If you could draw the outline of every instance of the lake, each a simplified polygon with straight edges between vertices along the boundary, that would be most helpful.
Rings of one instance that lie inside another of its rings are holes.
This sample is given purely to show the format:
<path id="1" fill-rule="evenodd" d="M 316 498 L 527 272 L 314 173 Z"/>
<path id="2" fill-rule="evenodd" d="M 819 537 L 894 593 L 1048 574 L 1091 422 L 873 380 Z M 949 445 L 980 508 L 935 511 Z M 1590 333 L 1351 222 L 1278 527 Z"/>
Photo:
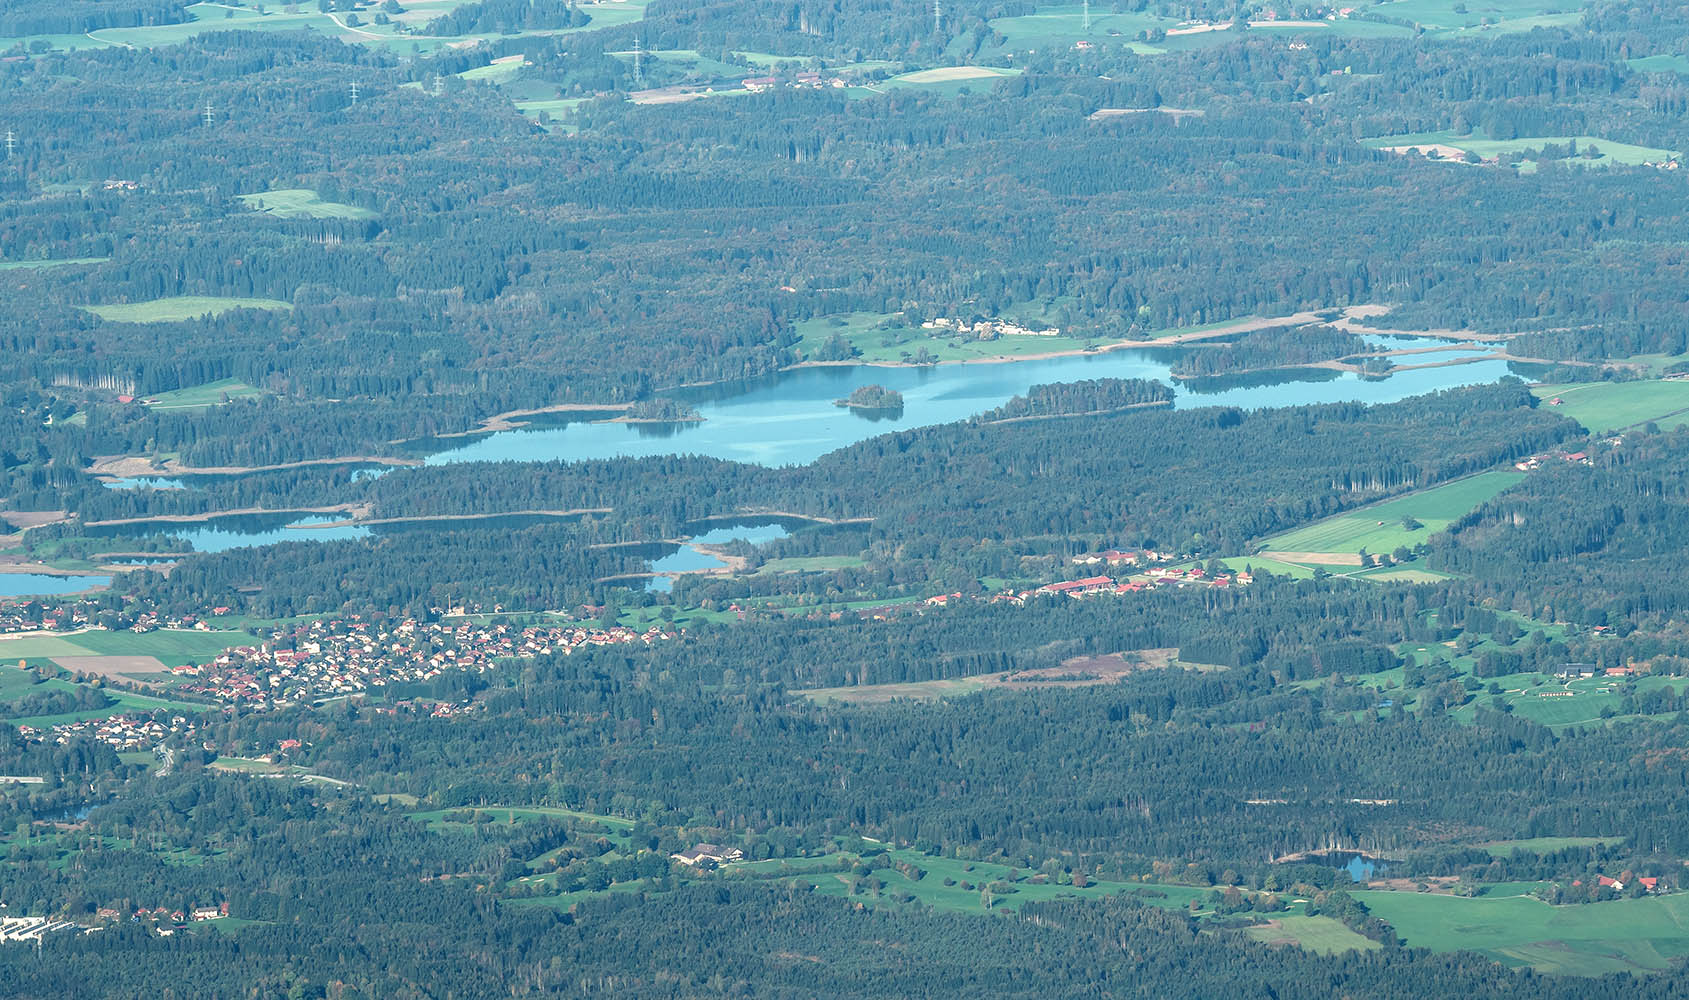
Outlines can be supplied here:
<path id="1" fill-rule="evenodd" d="M 656 425 L 601 422 L 593 415 L 569 414 L 549 426 L 504 431 L 452 443 L 426 458 L 427 462 L 583 460 L 687 454 L 772 466 L 810 463 L 825 453 L 886 432 L 963 420 L 996 407 L 1036 384 L 1103 378 L 1140 378 L 1167 381 L 1173 352 L 1162 350 L 1117 350 L 1090 355 L 1008 363 L 897 367 L 844 366 L 803 368 L 752 381 L 672 391 L 664 394 L 695 406 L 705 421 Z M 1495 381 L 1510 373 L 1506 361 L 1482 361 L 1402 372 L 1383 379 L 1319 370 L 1276 372 L 1240 381 L 1211 380 L 1176 387 L 1178 407 L 1225 405 L 1251 409 L 1349 401 L 1383 403 L 1454 387 Z M 902 393 L 905 406 L 900 415 L 862 414 L 833 404 L 860 386 L 878 384 Z M 1392 348 L 1447 346 L 1433 354 L 1397 358 L 1398 363 L 1438 362 L 1487 354 L 1421 338 L 1379 339 Z"/>
<path id="2" fill-rule="evenodd" d="M 0 597 L 53 596 L 70 594 L 110 585 L 110 576 L 65 576 L 25 573 L 0 573 Z"/>
<path id="3" fill-rule="evenodd" d="M 755 520 L 712 528 L 692 537 L 687 543 L 679 546 L 672 553 L 652 560 L 650 566 L 652 573 L 683 573 L 724 568 L 729 564 L 695 546 L 702 545 L 722 545 L 735 540 L 759 544 L 791 536 L 785 525 L 792 519 L 772 519 L 768 521 Z M 646 590 L 662 592 L 672 591 L 674 580 L 669 576 L 656 576 L 647 581 Z"/>
<path id="4" fill-rule="evenodd" d="M 525 527 L 543 523 L 578 519 L 575 515 L 563 516 L 517 514 L 480 518 L 421 520 L 371 524 L 352 524 L 341 514 L 300 514 L 294 511 L 277 513 L 232 515 L 189 523 L 160 520 L 136 521 L 121 524 L 88 526 L 84 531 L 89 537 L 134 538 L 161 535 L 186 542 L 195 553 L 218 553 L 234 549 L 294 541 L 334 541 L 419 530 L 432 530 L 441 526 L 466 528 L 481 527 Z M 123 562 L 174 561 L 176 556 L 145 556 Z"/>

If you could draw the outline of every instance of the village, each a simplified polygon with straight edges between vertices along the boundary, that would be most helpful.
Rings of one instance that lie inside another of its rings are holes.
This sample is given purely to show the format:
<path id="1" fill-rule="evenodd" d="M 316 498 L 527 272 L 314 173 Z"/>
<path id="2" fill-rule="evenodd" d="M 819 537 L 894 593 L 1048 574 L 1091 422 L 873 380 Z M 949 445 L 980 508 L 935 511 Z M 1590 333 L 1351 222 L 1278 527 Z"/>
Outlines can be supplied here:
<path id="1" fill-rule="evenodd" d="M 253 709 L 277 708 L 433 681 L 447 671 L 464 670 L 479 673 L 495 668 L 500 660 L 572 652 L 575 648 L 638 643 L 646 646 L 678 637 L 678 630 L 586 627 L 581 625 L 516 627 L 512 625 L 438 621 L 424 622 L 409 618 L 391 624 L 356 619 L 331 621 L 319 620 L 278 630 L 262 645 L 233 647 L 206 664 L 175 666 L 171 673 L 185 680 L 178 690 Z"/>

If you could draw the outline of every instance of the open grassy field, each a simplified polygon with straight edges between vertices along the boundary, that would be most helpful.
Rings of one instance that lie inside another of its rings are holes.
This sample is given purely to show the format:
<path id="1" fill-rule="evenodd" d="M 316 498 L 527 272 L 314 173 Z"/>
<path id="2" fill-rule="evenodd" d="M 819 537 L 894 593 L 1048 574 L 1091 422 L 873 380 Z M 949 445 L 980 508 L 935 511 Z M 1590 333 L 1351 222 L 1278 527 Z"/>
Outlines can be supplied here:
<path id="1" fill-rule="evenodd" d="M 497 84 L 504 83 L 515 77 L 527 63 L 524 54 L 517 53 L 492 60 L 488 65 L 467 70 L 456 75 L 465 80 L 487 82 Z"/>
<path id="2" fill-rule="evenodd" d="M 1689 58 L 1674 54 L 1659 54 L 1627 60 L 1628 65 L 1635 71 L 1655 73 L 1672 72 L 1689 76 Z"/>
<path id="3" fill-rule="evenodd" d="M 1525 839 L 1489 842 L 1478 846 L 1497 857 L 1507 857 L 1515 851 L 1524 851 L 1534 853 L 1547 853 L 1574 847 L 1589 847 L 1604 844 L 1615 844 L 1623 842 L 1626 838 L 1622 837 L 1540 837 Z M 1497 887 L 1491 887 L 1492 894 L 1501 894 L 1494 891 Z"/>
<path id="4" fill-rule="evenodd" d="M 1383 945 L 1360 934 L 1333 918 L 1321 916 L 1291 916 L 1277 917 L 1266 925 L 1246 930 L 1245 934 L 1254 940 L 1275 944 L 1291 944 L 1321 955 L 1330 955 L 1360 950 L 1379 950 Z"/>
<path id="5" fill-rule="evenodd" d="M 0 664 L 24 658 L 107 656 L 127 657 L 138 656 L 155 657 L 167 667 L 205 661 L 230 647 L 257 643 L 256 637 L 244 631 L 205 632 L 178 630 L 157 630 L 143 634 L 121 631 L 94 630 L 65 637 L 0 638 Z"/>
<path id="6" fill-rule="evenodd" d="M 224 394 L 231 399 L 262 395 L 262 391 L 232 378 L 165 392 L 147 397 L 147 406 L 159 410 L 174 410 L 199 409 L 221 404 Z"/>
<path id="7" fill-rule="evenodd" d="M 1437 951 L 1476 950 L 1512 966 L 1529 966 L 1546 973 L 1596 975 L 1611 972 L 1650 972 L 1670 969 L 1672 960 L 1689 955 L 1689 894 L 1554 907 L 1530 897 L 1474 898 L 1411 892 L 1356 891 L 1353 895 L 1396 929 L 1408 945 Z"/>
<path id="8" fill-rule="evenodd" d="M 292 303 L 272 299 L 200 296 L 180 296 L 135 303 L 85 306 L 79 307 L 104 319 L 117 322 L 142 323 L 181 321 L 217 315 L 237 309 L 292 310 Z"/>
<path id="9" fill-rule="evenodd" d="M 1527 30 L 1531 27 L 1568 23 L 1564 18 L 1569 10 L 1573 22 L 1577 19 L 1577 5 L 1556 3 L 1552 0 L 1423 0 L 1389 0 L 1366 8 L 1370 12 L 1394 19 L 1411 21 L 1429 30 L 1482 29 L 1487 21 L 1491 31 Z"/>
<path id="10" fill-rule="evenodd" d="M 1388 553 L 1400 546 L 1413 547 L 1488 500 L 1524 479 L 1526 474 L 1510 470 L 1493 470 L 1336 516 L 1296 530 L 1264 540 L 1262 548 L 1268 552 L 1327 553 Z M 1411 517 L 1423 526 L 1409 531 L 1402 521 Z"/>
<path id="11" fill-rule="evenodd" d="M 860 567 L 866 565 L 866 560 L 859 556 L 813 556 L 770 559 L 764 562 L 758 569 L 758 573 L 767 574 L 798 572 L 821 572 L 839 569 Z"/>
<path id="12" fill-rule="evenodd" d="M 1039 355 L 1052 352 L 1075 352 L 1098 346 L 1098 342 L 1062 336 L 1004 336 L 992 341 L 963 340 L 957 337 L 934 336 L 947 331 L 926 330 L 904 324 L 900 314 L 848 313 L 796 322 L 795 328 L 801 339 L 796 350 L 807 358 L 813 358 L 822 345 L 836 335 L 855 347 L 859 354 L 853 361 L 860 363 L 894 364 L 903 362 L 923 348 L 939 362 L 971 361 Z"/>
<path id="13" fill-rule="evenodd" d="M 239 196 L 239 200 L 252 208 L 280 218 L 289 219 L 312 218 L 334 218 L 364 220 L 378 218 L 378 213 L 361 207 L 323 200 L 318 192 L 312 189 L 282 189 Z"/>
<path id="14" fill-rule="evenodd" d="M 98 264 L 109 261 L 110 257 L 98 257 L 94 258 L 70 258 L 50 260 L 0 261 L 0 271 L 17 270 L 29 270 L 51 268 L 65 266 Z"/>
<path id="15" fill-rule="evenodd" d="M 1689 380 L 1645 380 L 1628 382 L 1607 382 L 1537 387 L 1531 390 L 1553 410 L 1575 420 L 1593 433 L 1618 430 L 1654 421 L 1664 428 L 1677 427 L 1689 421 Z M 1557 407 L 1548 402 L 1557 398 L 1563 401 Z"/>
<path id="16" fill-rule="evenodd" d="M 526 819 L 549 817 L 572 819 L 580 822 L 595 823 L 614 829 L 629 829 L 634 826 L 634 821 L 625 818 L 554 807 L 531 806 L 523 807 L 490 806 L 473 808 L 473 812 L 486 815 L 491 822 L 508 826 Z M 408 814 L 411 819 L 423 822 L 431 829 L 440 829 L 453 825 L 452 821 L 445 820 L 446 814 L 465 811 L 468 807 L 461 808 L 426 810 Z"/>
<path id="17" fill-rule="evenodd" d="M 344 13 L 322 13 L 315 4 L 265 5 L 263 10 L 212 3 L 194 3 L 186 8 L 192 20 L 179 24 L 103 29 L 85 34 L 41 35 L 0 39 L 0 49 L 43 42 L 56 51 L 104 47 L 147 48 L 177 44 L 207 32 L 233 29 L 253 31 L 315 31 L 347 43 L 385 48 L 398 53 L 427 52 L 509 35 L 434 36 L 418 34 L 429 21 L 473 0 L 412 0 L 386 25 L 375 24 L 366 12 L 360 25 L 350 25 Z M 578 5 L 591 19 L 586 26 L 568 29 L 543 29 L 521 32 L 521 36 L 548 36 L 631 23 L 642 19 L 646 0 L 606 0 Z"/>
<path id="18" fill-rule="evenodd" d="M 1630 144 L 1588 135 L 1527 137 L 1505 140 L 1492 140 L 1477 132 L 1458 136 L 1448 129 L 1439 131 L 1375 137 L 1363 140 L 1363 144 L 1376 148 L 1433 145 L 1446 146 L 1473 153 L 1482 158 L 1499 158 L 1505 160 L 1518 157 L 1527 150 L 1538 149 L 1550 144 L 1562 146 L 1575 142 L 1579 155 L 1564 161 L 1589 166 L 1659 163 L 1682 156 L 1679 150 Z M 1582 153 L 1593 146 L 1603 155 L 1595 159 L 1586 159 Z"/>

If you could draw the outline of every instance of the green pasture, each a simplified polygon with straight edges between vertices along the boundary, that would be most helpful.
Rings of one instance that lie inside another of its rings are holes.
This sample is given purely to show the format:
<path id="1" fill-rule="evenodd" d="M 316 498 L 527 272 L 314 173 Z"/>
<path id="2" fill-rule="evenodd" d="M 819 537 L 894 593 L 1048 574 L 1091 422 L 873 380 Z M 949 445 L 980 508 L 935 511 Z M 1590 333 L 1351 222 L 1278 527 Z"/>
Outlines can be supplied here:
<path id="1" fill-rule="evenodd" d="M 239 196 L 239 200 L 252 208 L 283 219 L 320 218 L 334 218 L 365 220 L 378 217 L 378 213 L 361 207 L 323 200 L 318 192 L 312 189 L 281 189 Z"/>
<path id="2" fill-rule="evenodd" d="M 292 303 L 274 299 L 203 296 L 178 296 L 136 303 L 82 306 L 81 308 L 110 321 L 136 323 L 167 322 L 189 320 L 219 315 L 237 309 L 292 310 Z"/>
<path id="3" fill-rule="evenodd" d="M 859 556 L 845 556 L 844 555 L 779 558 L 766 560 L 756 571 L 760 574 L 771 574 L 797 572 L 820 572 L 859 567 L 866 565 L 866 560 Z"/>
<path id="4" fill-rule="evenodd" d="M 1363 579 L 1376 582 L 1431 583 L 1455 578 L 1449 574 L 1415 568 L 1395 568 L 1370 570 L 1348 575 L 1356 579 Z"/>
<path id="5" fill-rule="evenodd" d="M 0 261 L 0 271 L 45 269 L 65 266 L 98 264 L 109 261 L 110 257 L 96 257 L 92 258 L 73 258 L 15 261 Z"/>
<path id="6" fill-rule="evenodd" d="M 1251 939 L 1268 943 L 1289 943 L 1321 955 L 1330 955 L 1359 950 L 1365 951 L 1381 949 L 1381 944 L 1363 936 L 1332 917 L 1287 915 L 1274 918 L 1271 925 L 1249 928 L 1244 933 Z"/>
<path id="7" fill-rule="evenodd" d="M 160 629 L 142 634 L 126 631 L 93 630 L 65 637 L 0 638 L 0 663 L 31 657 L 90 656 L 153 656 L 169 667 L 205 661 L 234 646 L 257 644 L 257 637 L 243 631 L 218 631 L 208 632 Z"/>
<path id="8" fill-rule="evenodd" d="M 1670 969 L 1674 960 L 1689 956 L 1689 894 L 1555 907 L 1528 896 L 1467 898 L 1437 894 L 1362 890 L 1352 893 L 1375 914 L 1392 925 L 1409 946 L 1441 951 L 1475 950 L 1511 966 L 1530 966 L 1544 973 L 1596 975 L 1612 972 L 1652 972 Z"/>
<path id="9" fill-rule="evenodd" d="M 247 385 L 233 378 L 213 382 L 160 393 L 147 397 L 147 405 L 157 410 L 195 409 L 208 407 L 220 404 L 225 394 L 231 399 L 262 395 L 263 391 Z"/>
<path id="10" fill-rule="evenodd" d="M 1539 837 L 1523 839 L 1489 842 L 1478 846 L 1497 857 L 1508 857 L 1516 851 L 1539 854 L 1544 854 L 1575 847 L 1590 847 L 1606 844 L 1620 844 L 1627 838 L 1621 837 Z M 1503 885 L 1490 885 L 1485 892 L 1490 895 L 1500 895 Z M 1533 888 L 1541 883 L 1519 883 Z M 1528 888 L 1517 894 L 1525 894 L 1533 890 Z"/>
<path id="11" fill-rule="evenodd" d="M 227 30 L 268 31 L 313 31 L 351 43 L 382 47 L 398 53 L 431 52 L 441 48 L 473 44 L 490 39 L 521 36 L 540 37 L 616 26 L 641 20 L 647 0 L 626 0 L 580 4 L 580 9 L 590 17 L 589 23 L 579 28 L 526 30 L 515 35 L 432 36 L 417 34 L 427 22 L 472 0 L 413 0 L 404 4 L 405 12 L 393 17 L 388 25 L 374 24 L 371 10 L 358 13 L 363 23 L 353 26 L 346 22 L 346 13 L 320 13 L 315 3 L 300 3 L 291 13 L 283 4 L 269 4 L 264 13 L 252 8 L 227 6 L 215 3 L 195 3 L 186 8 L 193 20 L 178 24 L 103 29 L 85 34 L 44 35 L 0 38 L 0 52 L 18 44 L 41 42 L 58 51 L 103 47 L 148 48 L 177 44 L 207 32 Z"/>
<path id="12" fill-rule="evenodd" d="M 1260 556 L 1232 557 L 1220 559 L 1222 563 L 1235 572 L 1249 571 L 1253 574 L 1268 574 L 1296 579 L 1311 579 L 1315 573 L 1312 568 Z"/>
<path id="13" fill-rule="evenodd" d="M 466 810 L 485 815 L 495 825 L 512 826 L 523 820 L 550 817 L 600 824 L 613 829 L 631 829 L 635 821 L 624 818 L 554 807 L 532 806 L 517 807 L 489 806 L 485 807 L 460 807 L 419 811 L 407 814 L 409 818 L 423 822 L 431 830 L 440 830 L 465 825 L 444 819 L 447 814 Z"/>
<path id="14" fill-rule="evenodd" d="M 992 19 L 988 25 L 1006 40 L 1002 47 L 1013 50 L 1033 49 L 1053 45 L 1070 46 L 1085 39 L 1097 45 L 1126 43 L 1143 55 L 1165 51 L 1138 41 L 1139 33 L 1156 28 L 1169 29 L 1177 27 L 1177 20 L 1146 13 L 1109 13 L 1099 4 L 1091 13 L 1089 29 L 1085 26 L 1083 6 L 1077 3 L 1040 8 L 1033 14 Z"/>
<path id="15" fill-rule="evenodd" d="M 1689 421 L 1689 380 L 1647 380 L 1626 382 L 1601 382 L 1571 385 L 1534 387 L 1532 391 L 1551 412 L 1557 412 L 1575 420 L 1593 433 L 1623 429 L 1652 421 L 1665 428 L 1680 426 Z M 1550 402 L 1557 398 L 1563 401 L 1557 407 Z"/>
<path id="16" fill-rule="evenodd" d="M 944 330 L 928 330 L 904 325 L 900 314 L 883 314 L 856 312 L 799 321 L 794 326 L 801 339 L 796 348 L 801 355 L 810 359 L 833 336 L 838 335 L 861 352 L 852 363 L 894 364 L 903 362 L 923 348 L 939 362 L 971 361 L 1085 350 L 1098 346 L 1100 342 L 1063 336 L 1006 336 L 990 341 L 965 340 Z"/>
<path id="17" fill-rule="evenodd" d="M 1314 524 L 1263 540 L 1263 550 L 1286 552 L 1356 553 L 1364 549 L 1370 553 L 1389 553 L 1399 546 L 1413 547 L 1467 513 L 1525 478 L 1525 474 L 1510 470 L 1493 470 L 1325 519 Z M 1411 531 L 1402 524 L 1410 516 L 1423 526 Z"/>
<path id="18" fill-rule="evenodd" d="M 1659 73 L 1668 72 L 1689 75 L 1689 58 L 1675 54 L 1660 54 L 1626 60 L 1629 67 L 1639 72 Z"/>
<path id="19" fill-rule="evenodd" d="M 1539 149 L 1548 144 L 1563 146 L 1575 142 L 1579 154 L 1563 162 L 1600 166 L 1612 164 L 1637 165 L 1649 162 L 1660 162 L 1682 156 L 1678 150 L 1631 144 L 1589 135 L 1528 137 L 1505 140 L 1491 140 L 1479 132 L 1457 135 L 1450 130 L 1374 137 L 1362 140 L 1363 144 L 1375 148 L 1430 144 L 1442 144 L 1473 153 L 1484 159 L 1517 157 L 1528 150 Z M 1598 159 L 1586 159 L 1582 153 L 1592 146 L 1602 154 Z"/>
<path id="20" fill-rule="evenodd" d="M 518 76 L 527 63 L 521 54 L 495 59 L 487 65 L 467 70 L 456 75 L 465 80 L 502 84 Z"/>
<path id="21" fill-rule="evenodd" d="M 1569 11 L 1575 21 L 1578 16 L 1577 4 L 1562 4 L 1546 0 L 1391 0 L 1365 8 L 1368 12 L 1399 20 L 1411 21 L 1428 29 L 1477 29 L 1490 21 L 1490 30 L 1521 30 L 1513 26 L 1520 22 L 1534 22 L 1562 17 Z"/>
<path id="22" fill-rule="evenodd" d="M 552 115 L 566 114 L 572 112 L 582 104 L 594 99 L 586 97 L 568 98 L 516 101 L 515 105 L 519 112 L 527 116 L 535 116 L 542 112 Z"/>

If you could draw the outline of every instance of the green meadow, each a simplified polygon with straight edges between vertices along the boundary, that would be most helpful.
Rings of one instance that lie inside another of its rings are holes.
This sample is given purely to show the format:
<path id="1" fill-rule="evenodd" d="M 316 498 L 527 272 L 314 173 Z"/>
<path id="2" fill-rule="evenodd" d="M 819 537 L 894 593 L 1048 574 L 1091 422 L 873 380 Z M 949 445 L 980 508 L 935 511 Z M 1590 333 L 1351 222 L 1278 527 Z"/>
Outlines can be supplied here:
<path id="1" fill-rule="evenodd" d="M 1635 71 L 1655 73 L 1671 72 L 1689 76 L 1689 58 L 1674 54 L 1659 54 L 1627 60 L 1627 64 Z"/>
<path id="2" fill-rule="evenodd" d="M 291 303 L 273 299 L 200 296 L 178 296 L 136 303 L 82 306 L 81 308 L 109 321 L 136 323 L 171 322 L 214 316 L 238 309 L 289 310 L 293 308 Z"/>
<path id="3" fill-rule="evenodd" d="M 1622 843 L 1627 838 L 1621 837 L 1538 837 L 1515 840 L 1489 842 L 1478 846 L 1497 857 L 1506 857 L 1517 851 L 1541 854 L 1570 848 Z M 1498 896 L 1499 886 L 1489 886 L 1487 893 Z"/>
<path id="4" fill-rule="evenodd" d="M 320 218 L 335 218 L 361 220 L 377 218 L 379 214 L 367 208 L 323 200 L 317 191 L 310 189 L 282 189 L 239 196 L 239 200 L 252 208 L 283 219 Z"/>
<path id="5" fill-rule="evenodd" d="M 1338 553 L 1389 553 L 1399 546 L 1413 547 L 1467 513 L 1525 478 L 1525 474 L 1510 470 L 1493 470 L 1336 516 L 1263 541 L 1263 551 Z M 1404 526 L 1405 517 L 1418 521 L 1422 526 L 1414 530 Z"/>
<path id="6" fill-rule="evenodd" d="M 1352 894 L 1378 916 L 1390 923 L 1410 947 L 1424 947 L 1436 951 L 1475 950 L 1511 966 L 1529 966 L 1543 973 L 1597 975 L 1613 972 L 1658 972 L 1672 968 L 1674 961 L 1689 956 L 1689 894 L 1684 894 L 1555 907 L 1529 896 L 1467 898 L 1438 894 L 1357 890 Z"/>
<path id="7" fill-rule="evenodd" d="M 795 328 L 801 339 L 796 349 L 803 357 L 813 358 L 823 345 L 836 335 L 855 347 L 859 354 L 852 362 L 872 364 L 903 364 L 924 347 L 933 359 L 941 362 L 972 361 L 1022 357 L 1053 352 L 1076 352 L 1095 348 L 1103 342 L 1064 336 L 1005 336 L 989 341 L 965 340 L 955 336 L 944 336 L 948 331 L 923 329 L 905 324 L 900 315 L 856 312 L 798 321 Z"/>
<path id="8" fill-rule="evenodd" d="M 1593 433 L 1624 429 L 1652 421 L 1664 428 L 1678 427 L 1689 421 L 1689 380 L 1649 380 L 1626 382 L 1601 382 L 1585 384 L 1535 387 L 1532 392 L 1550 409 L 1573 419 Z M 1551 403 L 1556 399 L 1562 400 L 1558 405 Z"/>
<path id="9" fill-rule="evenodd" d="M 141 634 L 128 631 L 95 630 L 64 637 L 31 637 L 11 639 L 0 638 L 0 663 L 9 663 L 21 659 L 36 659 L 73 656 L 152 656 L 168 667 L 205 661 L 232 647 L 257 643 L 256 637 L 246 631 L 219 631 L 157 630 Z M 6 690 L 0 687 L 0 696 L 4 696 Z"/>
<path id="10" fill-rule="evenodd" d="M 231 378 L 156 394 L 147 397 L 147 405 L 153 409 L 166 410 L 199 409 L 221 404 L 225 395 L 231 400 L 264 394 L 261 390 L 247 385 L 235 379 Z"/>
<path id="11" fill-rule="evenodd" d="M 1381 949 L 1382 945 L 1358 933 L 1334 918 L 1322 916 L 1285 915 L 1276 917 L 1267 925 L 1247 929 L 1244 934 L 1252 939 L 1268 943 L 1292 944 L 1321 955 L 1331 955 L 1354 951 L 1368 951 Z"/>
<path id="12" fill-rule="evenodd" d="M 1657 163 L 1682 156 L 1679 150 L 1631 144 L 1589 135 L 1527 137 L 1505 140 L 1492 140 L 1478 132 L 1458 135 L 1449 130 L 1374 137 L 1362 140 L 1363 144 L 1375 148 L 1433 144 L 1450 146 L 1486 159 L 1519 157 L 1527 151 L 1540 149 L 1546 145 L 1566 146 L 1574 142 L 1579 154 L 1562 162 L 1598 166 L 1614 164 L 1635 165 L 1651 162 Z M 1594 159 L 1588 159 L 1582 154 L 1592 147 L 1602 155 Z"/>

